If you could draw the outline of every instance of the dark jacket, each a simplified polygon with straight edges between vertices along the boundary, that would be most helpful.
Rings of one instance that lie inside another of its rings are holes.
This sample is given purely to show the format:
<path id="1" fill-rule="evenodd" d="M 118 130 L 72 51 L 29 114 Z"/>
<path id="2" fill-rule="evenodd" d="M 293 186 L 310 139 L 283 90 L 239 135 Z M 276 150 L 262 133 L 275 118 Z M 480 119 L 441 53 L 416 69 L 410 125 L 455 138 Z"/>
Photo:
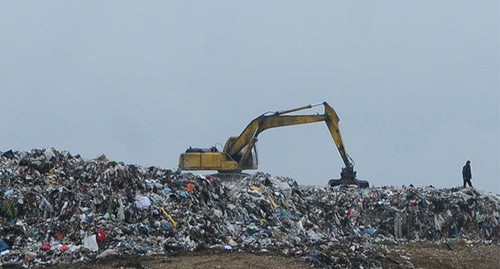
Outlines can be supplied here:
<path id="1" fill-rule="evenodd" d="M 462 172 L 463 178 L 467 180 L 472 178 L 471 169 L 470 164 L 465 164 L 467 165 L 464 165 Z"/>

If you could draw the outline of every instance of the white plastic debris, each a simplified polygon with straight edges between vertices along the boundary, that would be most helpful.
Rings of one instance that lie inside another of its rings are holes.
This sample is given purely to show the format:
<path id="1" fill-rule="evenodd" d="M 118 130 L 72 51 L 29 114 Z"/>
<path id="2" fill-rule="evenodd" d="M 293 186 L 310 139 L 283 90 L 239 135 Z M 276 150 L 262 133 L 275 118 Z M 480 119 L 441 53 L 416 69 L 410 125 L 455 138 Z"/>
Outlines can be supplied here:
<path id="1" fill-rule="evenodd" d="M 147 196 L 137 195 L 135 198 L 135 207 L 139 209 L 148 209 L 151 205 L 151 201 Z"/>
<path id="2" fill-rule="evenodd" d="M 82 242 L 85 248 L 89 249 L 89 250 L 94 252 L 99 250 L 99 248 L 96 239 L 96 235 L 94 234 L 95 235 L 91 235 L 84 238 Z"/>

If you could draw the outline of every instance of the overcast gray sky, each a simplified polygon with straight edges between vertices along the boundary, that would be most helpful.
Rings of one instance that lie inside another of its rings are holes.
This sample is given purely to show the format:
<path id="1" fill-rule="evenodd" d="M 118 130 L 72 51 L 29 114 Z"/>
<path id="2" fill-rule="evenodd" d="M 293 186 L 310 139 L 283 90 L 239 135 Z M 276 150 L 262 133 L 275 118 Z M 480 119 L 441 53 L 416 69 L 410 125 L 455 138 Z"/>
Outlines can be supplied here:
<path id="1" fill-rule="evenodd" d="M 240 133 L 251 120 L 264 112 L 287 109 L 327 100 L 341 117 L 340 126 L 346 148 L 356 163 L 359 178 L 369 180 L 372 185 L 405 185 L 449 187 L 462 185 L 461 170 L 467 158 L 472 161 L 473 185 L 482 190 L 500 193 L 499 169 L 500 165 L 500 1 L 458 1 L 447 1 L 78 1 L 3 1 L 0 11 L 0 151 L 53 147 L 92 159 L 104 153 L 111 159 L 131 164 L 177 169 L 179 155 L 188 147 L 210 147 Z M 338 178 L 343 164 L 324 123 L 267 130 L 261 134 L 258 144 L 260 164 L 259 170 L 273 175 L 294 177 L 300 184 L 325 185 L 330 178 Z M 322 108 L 311 111 L 322 113 Z"/>

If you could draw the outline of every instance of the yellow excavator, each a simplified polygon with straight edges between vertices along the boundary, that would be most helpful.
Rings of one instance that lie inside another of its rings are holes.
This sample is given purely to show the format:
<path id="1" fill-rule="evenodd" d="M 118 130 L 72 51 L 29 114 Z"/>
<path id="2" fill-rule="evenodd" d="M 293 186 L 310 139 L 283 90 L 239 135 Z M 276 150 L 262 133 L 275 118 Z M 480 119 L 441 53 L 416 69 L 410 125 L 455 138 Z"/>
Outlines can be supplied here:
<path id="1" fill-rule="evenodd" d="M 258 161 L 256 148 L 257 136 L 263 131 L 270 128 L 318 122 L 325 122 L 327 126 L 345 165 L 340 174 L 341 179 L 332 179 L 327 183 L 331 186 L 346 185 L 356 185 L 363 188 L 369 187 L 369 183 L 364 180 L 358 180 L 354 168 L 354 162 L 347 153 L 343 144 L 339 129 L 339 118 L 335 110 L 326 102 L 314 105 L 308 105 L 289 110 L 265 113 L 251 121 L 239 136 L 229 137 L 221 152 L 214 146 L 210 148 L 189 148 L 179 156 L 179 169 L 187 171 L 196 170 L 216 170 L 220 173 L 240 173 L 245 170 L 258 168 Z M 302 115 L 286 115 L 290 113 L 312 108 L 312 107 L 324 105 L 324 114 Z"/>

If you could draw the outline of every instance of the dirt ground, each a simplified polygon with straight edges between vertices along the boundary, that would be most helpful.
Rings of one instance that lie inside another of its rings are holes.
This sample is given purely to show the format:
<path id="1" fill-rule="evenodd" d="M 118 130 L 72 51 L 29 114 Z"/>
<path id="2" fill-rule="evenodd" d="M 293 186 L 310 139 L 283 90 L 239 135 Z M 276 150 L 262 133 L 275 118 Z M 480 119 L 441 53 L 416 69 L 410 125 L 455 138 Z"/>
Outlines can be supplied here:
<path id="1" fill-rule="evenodd" d="M 257 254 L 236 252 L 212 252 L 208 253 L 186 253 L 164 256 L 143 256 L 135 257 L 131 256 L 109 257 L 91 262 L 59 266 L 52 266 L 47 268 L 91 268 L 114 269 L 137 269 L 141 268 L 158 269 L 162 268 L 171 269 L 191 268 L 200 269 L 238 269 L 242 268 L 257 269 L 292 269 L 311 268 L 310 265 L 293 257 L 286 257 L 280 254 L 262 253 Z M 381 245 L 377 247 L 387 258 L 383 262 L 383 268 L 411 268 L 410 263 L 417 268 L 439 269 L 473 268 L 496 269 L 500 268 L 500 245 L 479 245 L 453 244 L 412 243 L 399 245 Z"/>
<path id="2" fill-rule="evenodd" d="M 281 255 L 277 255 L 262 253 L 256 254 L 252 253 L 232 252 L 212 252 L 210 253 L 187 253 L 165 256 L 149 256 L 133 257 L 129 256 L 125 257 L 109 257 L 92 262 L 82 263 L 60 266 L 52 266 L 46 268 L 55 268 L 59 269 L 66 268 L 70 268 L 74 269 L 79 268 L 122 269 L 180 269 L 190 268 L 197 269 L 241 269 L 245 268 L 252 269 L 282 269 L 280 268 L 294 269 L 311 268 L 308 264 L 295 258 L 285 257 Z"/>
<path id="3" fill-rule="evenodd" d="M 462 242 L 457 244 L 436 244 L 426 243 L 398 245 L 388 246 L 389 252 L 387 256 L 396 263 L 402 265 L 408 260 L 416 266 L 420 268 L 465 269 L 473 268 L 490 269 L 500 269 L 500 245 L 468 245 Z"/>

